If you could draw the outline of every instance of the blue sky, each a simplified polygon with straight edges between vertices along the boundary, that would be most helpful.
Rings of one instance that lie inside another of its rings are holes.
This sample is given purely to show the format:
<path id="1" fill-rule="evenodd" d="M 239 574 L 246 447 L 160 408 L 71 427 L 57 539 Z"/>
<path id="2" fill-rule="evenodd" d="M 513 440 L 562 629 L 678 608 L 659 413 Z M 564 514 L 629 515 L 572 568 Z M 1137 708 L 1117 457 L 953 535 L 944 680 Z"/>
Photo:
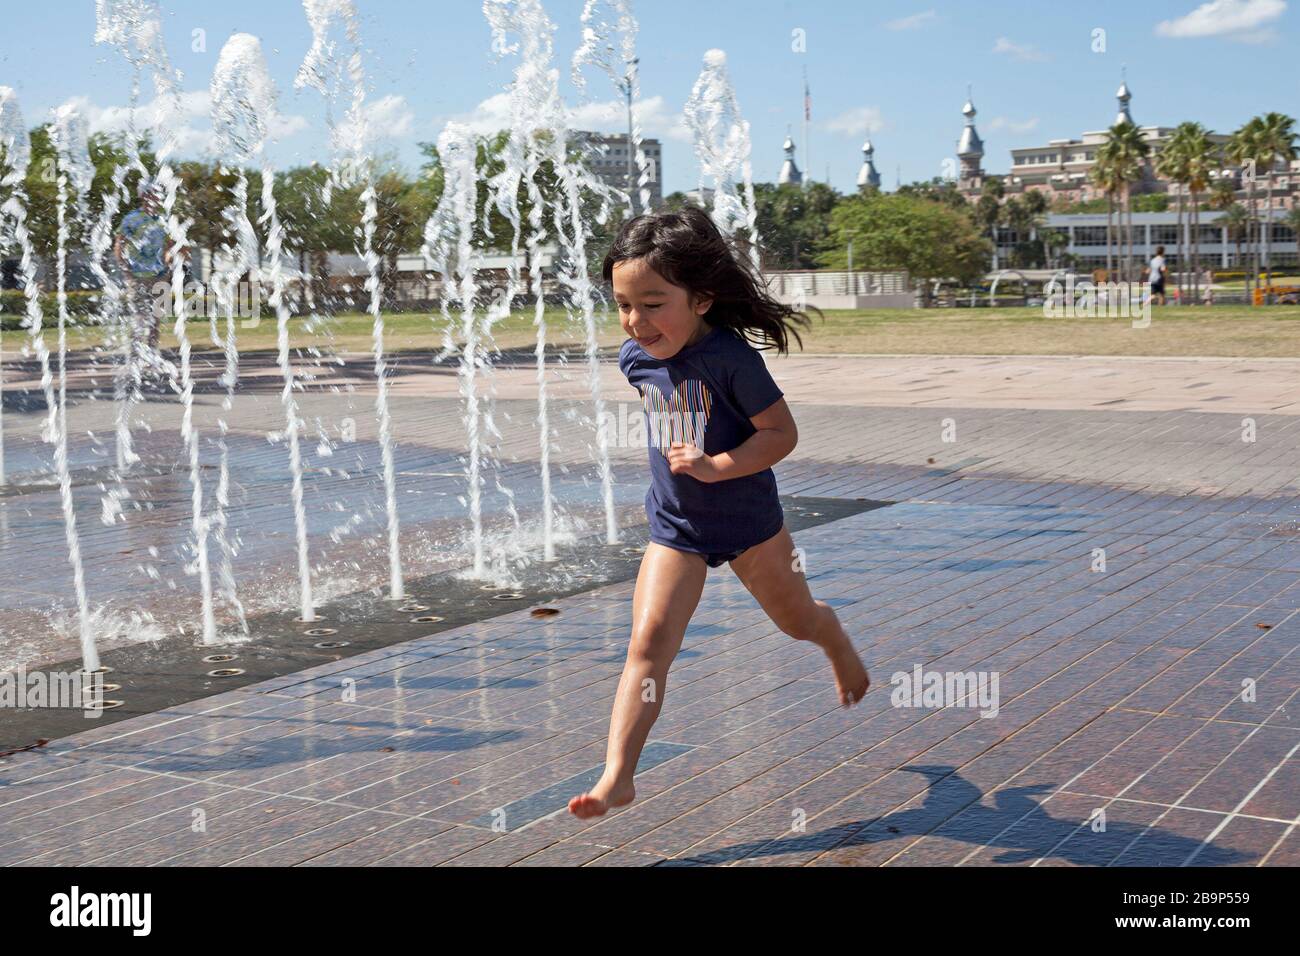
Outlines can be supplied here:
<path id="1" fill-rule="evenodd" d="M 723 48 L 742 111 L 753 127 L 755 179 L 775 179 L 787 124 L 793 128 L 805 170 L 845 191 L 853 186 L 869 129 L 886 187 L 939 174 L 955 147 L 967 85 L 972 83 L 989 171 L 1006 171 L 1009 149 L 1103 128 L 1113 120 L 1122 64 L 1133 92 L 1132 111 L 1137 123 L 1171 125 L 1190 118 L 1227 132 L 1254 114 L 1273 109 L 1297 116 L 1295 9 L 1284 0 L 1161 0 L 1076 4 L 998 0 L 952 3 L 881 0 L 656 0 L 633 5 L 641 26 L 639 43 L 646 132 L 664 139 L 664 191 L 694 187 L 699 173 L 678 119 L 707 49 Z M 357 0 L 375 117 L 392 133 L 383 144 L 410 168 L 418 161 L 417 142 L 432 141 L 451 117 L 491 126 L 493 98 L 505 89 L 513 59 L 494 63 L 479 0 Z M 198 155 L 205 140 L 206 91 L 221 44 L 235 31 L 259 35 L 281 95 L 284 135 L 271 152 L 277 164 L 326 158 L 324 109 L 318 93 L 293 90 L 292 79 L 312 37 L 297 0 L 163 0 L 164 35 L 174 65 L 183 72 L 191 113 L 185 152 Z M 93 43 L 94 0 L 1 0 L 0 83 L 16 88 L 30 126 L 58 104 L 77 97 L 94 125 L 110 124 L 128 99 L 129 70 L 115 49 Z M 557 25 L 556 48 L 566 96 L 572 96 L 567 63 L 579 39 L 580 0 L 550 0 L 545 7 Z M 802 154 L 802 72 L 806 66 L 812 93 L 811 165 Z M 620 114 L 597 103 L 584 108 L 582 126 L 622 129 Z M 607 80 L 593 76 L 591 91 L 599 102 L 615 99 Z M 204 30 L 206 51 L 192 50 L 193 30 Z M 796 31 L 803 31 L 807 52 L 792 51 Z M 1104 52 L 1097 52 L 1097 30 L 1104 30 Z"/>

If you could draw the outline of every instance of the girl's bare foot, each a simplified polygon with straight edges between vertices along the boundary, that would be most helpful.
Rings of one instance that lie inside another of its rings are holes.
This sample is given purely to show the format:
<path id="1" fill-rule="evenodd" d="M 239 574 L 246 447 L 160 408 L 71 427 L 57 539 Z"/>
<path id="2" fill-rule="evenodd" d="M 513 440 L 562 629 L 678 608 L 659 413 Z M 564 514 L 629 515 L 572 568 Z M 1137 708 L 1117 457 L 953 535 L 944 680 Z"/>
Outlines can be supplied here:
<path id="1" fill-rule="evenodd" d="M 832 665 L 834 676 L 841 705 L 848 708 L 862 700 L 870 684 L 869 674 L 848 637 L 842 636 L 840 640 L 826 649 L 826 653 Z"/>
<path id="2" fill-rule="evenodd" d="M 569 812 L 580 819 L 586 819 L 603 815 L 609 810 L 627 805 L 635 798 L 635 790 L 631 781 L 621 782 L 614 780 L 608 780 L 603 776 L 590 791 L 570 799 L 568 806 Z"/>

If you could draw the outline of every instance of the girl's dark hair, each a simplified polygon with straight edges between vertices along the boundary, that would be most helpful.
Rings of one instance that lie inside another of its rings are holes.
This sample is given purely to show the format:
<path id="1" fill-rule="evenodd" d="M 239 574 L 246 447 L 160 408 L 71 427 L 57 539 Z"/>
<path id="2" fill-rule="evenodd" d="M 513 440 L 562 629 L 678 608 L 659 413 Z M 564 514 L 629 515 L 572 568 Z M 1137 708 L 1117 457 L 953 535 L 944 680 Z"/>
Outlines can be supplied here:
<path id="1" fill-rule="evenodd" d="M 810 326 L 809 315 L 775 300 L 746 252 L 722 234 L 706 211 L 689 205 L 679 211 L 637 216 L 624 225 L 603 262 L 602 276 L 610 284 L 616 262 L 642 259 L 667 281 L 694 294 L 713 296 L 713 304 L 703 318 L 710 325 L 730 328 L 759 348 L 775 345 L 780 354 L 788 353 L 788 335 L 793 335 L 802 349 L 802 340 L 795 325 Z"/>

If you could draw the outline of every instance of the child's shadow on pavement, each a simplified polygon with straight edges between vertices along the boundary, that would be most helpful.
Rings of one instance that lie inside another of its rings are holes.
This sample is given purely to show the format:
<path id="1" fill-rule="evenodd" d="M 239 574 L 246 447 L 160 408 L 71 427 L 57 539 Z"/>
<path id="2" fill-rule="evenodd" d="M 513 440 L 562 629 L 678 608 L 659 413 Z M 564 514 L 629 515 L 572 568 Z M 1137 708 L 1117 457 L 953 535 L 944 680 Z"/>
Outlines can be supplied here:
<path id="1" fill-rule="evenodd" d="M 903 837 L 933 835 L 1003 851 L 990 862 L 1002 864 L 1025 863 L 1044 857 L 1084 866 L 1106 865 L 1122 858 L 1121 865 L 1179 866 L 1195 855 L 1196 866 L 1220 866 L 1240 864 L 1254 857 L 1225 847 L 1203 846 L 1203 841 L 1164 829 L 1118 820 L 1107 820 L 1104 832 L 1094 832 L 1088 820 L 1053 817 L 1034 797 L 1056 788 L 1049 783 L 994 791 L 992 807 L 984 805 L 985 793 L 948 766 L 922 765 L 899 768 L 907 772 L 924 774 L 932 779 L 921 806 L 810 833 L 737 845 L 694 856 L 666 860 L 662 865 L 721 865 L 745 859 L 812 853 L 885 842 Z"/>

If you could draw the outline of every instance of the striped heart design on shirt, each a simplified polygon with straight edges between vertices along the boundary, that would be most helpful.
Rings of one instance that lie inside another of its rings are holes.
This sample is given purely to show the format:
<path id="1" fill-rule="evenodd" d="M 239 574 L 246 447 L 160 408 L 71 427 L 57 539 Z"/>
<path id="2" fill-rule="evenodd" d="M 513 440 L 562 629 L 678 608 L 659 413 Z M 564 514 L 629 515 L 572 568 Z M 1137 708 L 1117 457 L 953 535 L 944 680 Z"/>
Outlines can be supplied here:
<path id="1" fill-rule="evenodd" d="M 649 427 L 651 441 L 665 456 L 673 442 L 683 442 L 703 449 L 705 433 L 713 400 L 710 392 L 704 382 L 696 379 L 687 379 L 678 384 L 671 395 L 666 397 L 658 386 L 650 384 L 639 387 Z"/>

